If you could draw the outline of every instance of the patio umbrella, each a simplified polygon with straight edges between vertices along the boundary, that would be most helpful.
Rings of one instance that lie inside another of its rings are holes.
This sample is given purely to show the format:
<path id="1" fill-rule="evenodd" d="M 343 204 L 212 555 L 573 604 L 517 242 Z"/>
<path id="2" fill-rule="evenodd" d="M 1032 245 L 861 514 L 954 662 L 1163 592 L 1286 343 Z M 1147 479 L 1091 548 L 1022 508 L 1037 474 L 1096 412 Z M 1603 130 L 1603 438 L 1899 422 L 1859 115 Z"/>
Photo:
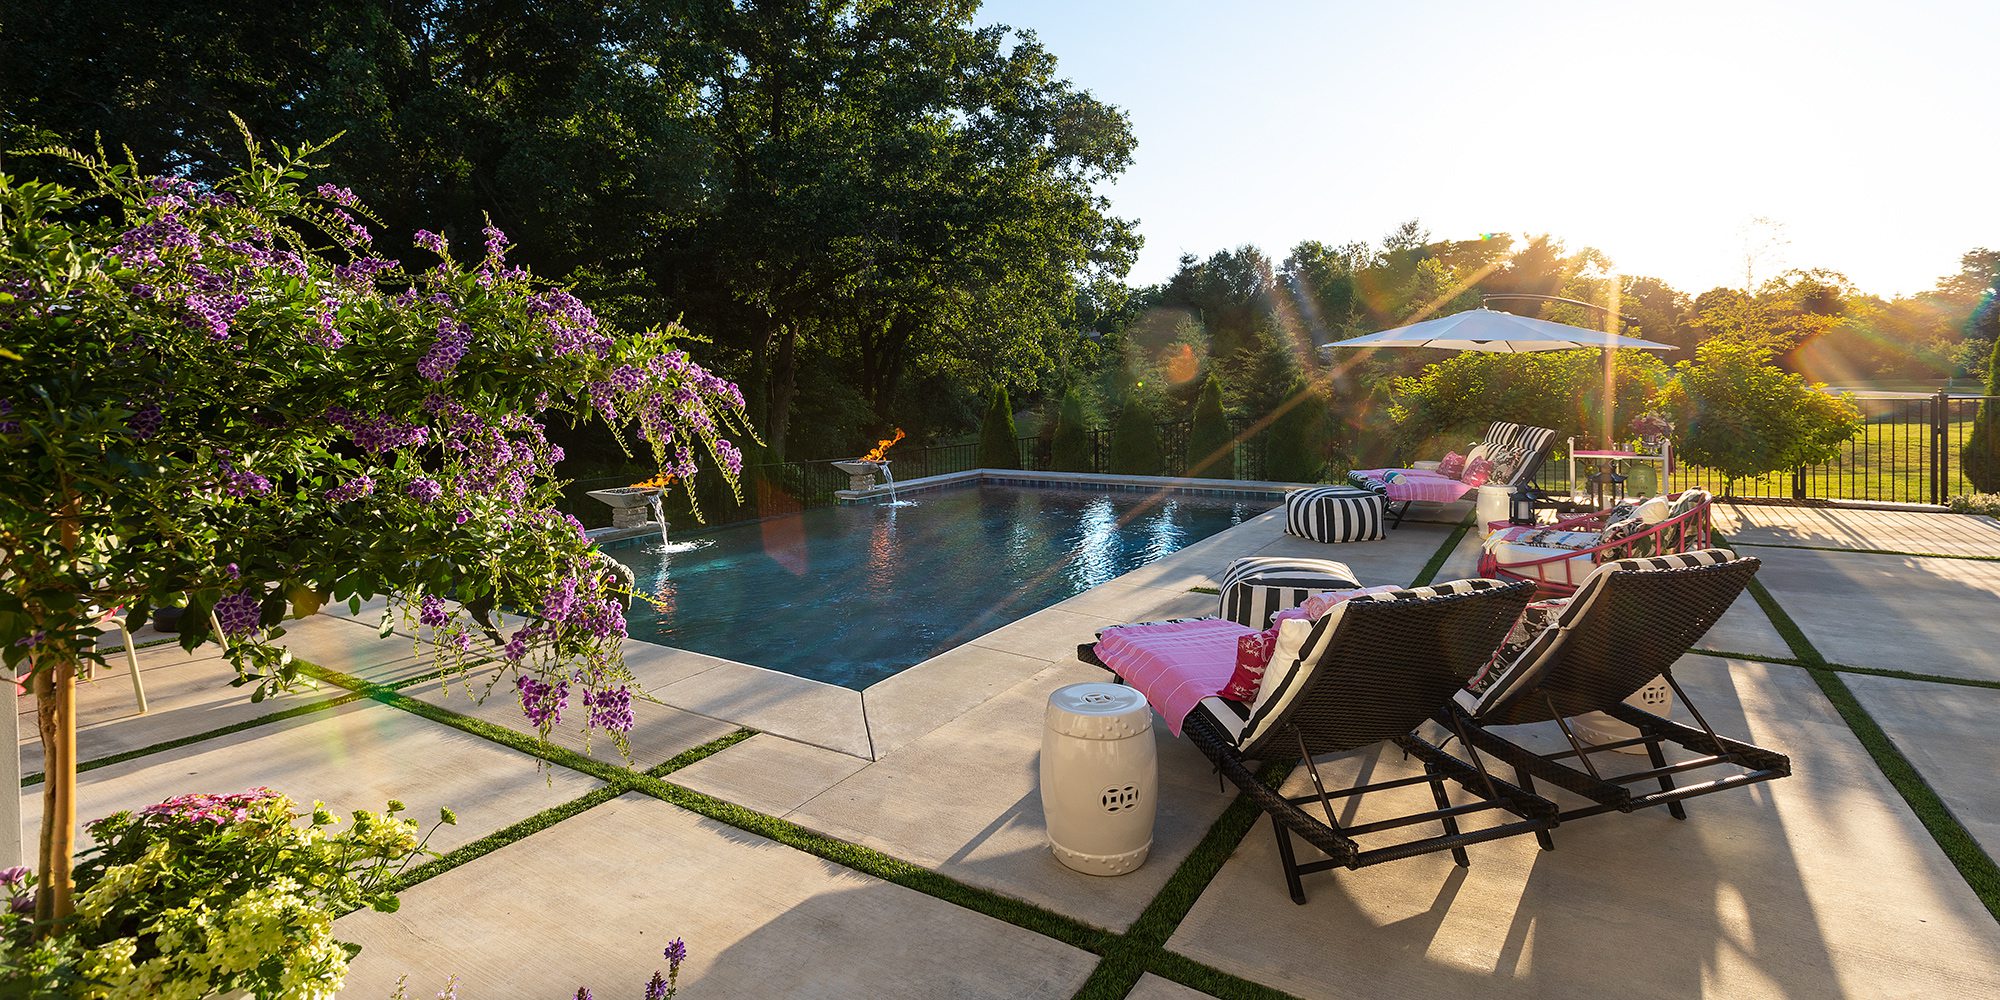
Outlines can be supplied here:
<path id="1" fill-rule="evenodd" d="M 1593 348 L 1628 348 L 1663 351 L 1678 349 L 1672 345 L 1523 316 L 1482 307 L 1398 328 L 1327 344 L 1321 348 L 1424 347 L 1452 350 L 1508 353 Z"/>

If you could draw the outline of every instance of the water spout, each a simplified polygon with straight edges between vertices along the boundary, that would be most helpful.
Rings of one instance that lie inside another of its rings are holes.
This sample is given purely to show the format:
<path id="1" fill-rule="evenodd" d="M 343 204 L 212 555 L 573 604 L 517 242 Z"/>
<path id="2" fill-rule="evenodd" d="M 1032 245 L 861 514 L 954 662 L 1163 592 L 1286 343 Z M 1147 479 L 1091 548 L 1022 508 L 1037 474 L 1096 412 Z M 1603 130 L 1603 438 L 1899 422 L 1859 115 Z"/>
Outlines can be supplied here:
<path id="1" fill-rule="evenodd" d="M 647 502 L 659 524 L 663 550 L 670 550 L 671 546 L 668 537 L 668 525 L 660 493 L 654 493 Z"/>
<path id="2" fill-rule="evenodd" d="M 889 504 L 892 508 L 897 505 L 896 489 L 893 474 L 887 462 L 878 462 L 878 467 L 884 477 L 889 493 Z"/>

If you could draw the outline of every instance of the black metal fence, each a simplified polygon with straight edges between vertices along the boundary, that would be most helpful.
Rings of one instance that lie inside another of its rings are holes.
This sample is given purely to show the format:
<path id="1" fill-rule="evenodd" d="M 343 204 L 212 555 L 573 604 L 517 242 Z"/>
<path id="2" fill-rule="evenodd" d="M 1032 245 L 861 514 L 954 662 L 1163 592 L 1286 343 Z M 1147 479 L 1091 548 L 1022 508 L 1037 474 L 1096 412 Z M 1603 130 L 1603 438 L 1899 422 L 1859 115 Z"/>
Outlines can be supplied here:
<path id="1" fill-rule="evenodd" d="M 1863 411 L 1864 425 L 1832 461 L 1735 481 L 1733 495 L 1749 499 L 1812 500 L 1857 500 L 1941 505 L 1954 495 L 1976 492 L 1964 474 L 1961 457 L 1977 411 L 1984 400 L 2000 404 L 2000 397 L 1949 395 L 1941 390 L 1932 394 L 1855 394 L 1852 401 Z M 1698 487 L 1722 494 L 1725 479 L 1713 469 L 1682 465 L 1672 477 L 1673 488 Z"/>

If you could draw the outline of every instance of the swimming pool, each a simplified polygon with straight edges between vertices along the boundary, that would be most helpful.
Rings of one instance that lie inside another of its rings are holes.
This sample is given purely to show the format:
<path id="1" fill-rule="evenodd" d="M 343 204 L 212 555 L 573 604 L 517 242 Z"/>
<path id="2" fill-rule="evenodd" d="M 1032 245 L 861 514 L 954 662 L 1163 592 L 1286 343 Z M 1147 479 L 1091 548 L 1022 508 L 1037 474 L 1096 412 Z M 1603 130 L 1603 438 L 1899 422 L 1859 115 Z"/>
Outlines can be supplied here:
<path id="1" fill-rule="evenodd" d="M 923 492 L 902 506 L 864 505 L 833 507 L 675 536 L 672 552 L 657 540 L 615 543 L 606 550 L 636 570 L 638 588 L 660 599 L 660 608 L 637 600 L 628 614 L 628 633 L 637 640 L 686 649 L 857 689 L 1256 516 L 1273 507 L 1273 499 L 986 485 Z"/>

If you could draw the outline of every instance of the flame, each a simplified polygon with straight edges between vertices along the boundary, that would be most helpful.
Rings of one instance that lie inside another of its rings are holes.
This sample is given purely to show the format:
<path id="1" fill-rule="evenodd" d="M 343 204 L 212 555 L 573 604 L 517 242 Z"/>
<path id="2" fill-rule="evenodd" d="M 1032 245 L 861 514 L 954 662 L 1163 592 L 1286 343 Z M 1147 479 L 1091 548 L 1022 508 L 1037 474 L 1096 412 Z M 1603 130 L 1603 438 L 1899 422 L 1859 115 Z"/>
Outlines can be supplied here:
<path id="1" fill-rule="evenodd" d="M 869 462 L 881 462 L 888 448 L 901 440 L 906 436 L 903 429 L 896 428 L 892 438 L 880 440 L 872 450 L 860 458 L 860 461 Z"/>
<path id="2" fill-rule="evenodd" d="M 646 488 L 663 489 L 669 487 L 675 478 L 672 474 L 661 472 L 646 480 L 632 484 L 629 488 Z"/>

